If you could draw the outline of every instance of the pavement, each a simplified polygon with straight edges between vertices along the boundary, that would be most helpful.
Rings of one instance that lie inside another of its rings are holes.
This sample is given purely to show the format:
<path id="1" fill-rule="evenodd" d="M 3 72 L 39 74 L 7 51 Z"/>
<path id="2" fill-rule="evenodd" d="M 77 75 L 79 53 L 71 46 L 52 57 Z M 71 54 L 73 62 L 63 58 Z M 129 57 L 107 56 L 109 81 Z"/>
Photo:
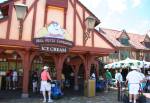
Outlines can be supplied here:
<path id="1" fill-rule="evenodd" d="M 115 90 L 111 90 L 107 92 L 98 92 L 97 91 L 96 96 L 92 97 L 86 97 L 82 95 L 73 95 L 72 93 L 65 95 L 61 98 L 57 100 L 54 100 L 53 103 L 121 103 L 123 102 L 118 102 L 117 99 L 117 91 Z M 16 96 L 20 93 L 17 94 L 12 92 L 8 92 L 10 93 L 5 93 L 5 97 L 3 93 L 3 98 L 1 94 L 0 97 L 1 95 L 0 99 L 0 103 L 42 103 L 43 99 L 42 98 L 42 94 L 35 95 L 35 94 L 32 95 L 28 98 L 23 98 L 25 99 L 18 97 L 20 96 Z M 147 103 L 150 103 L 150 97 L 148 100 L 147 98 Z M 146 94 L 149 95 L 150 93 Z"/>

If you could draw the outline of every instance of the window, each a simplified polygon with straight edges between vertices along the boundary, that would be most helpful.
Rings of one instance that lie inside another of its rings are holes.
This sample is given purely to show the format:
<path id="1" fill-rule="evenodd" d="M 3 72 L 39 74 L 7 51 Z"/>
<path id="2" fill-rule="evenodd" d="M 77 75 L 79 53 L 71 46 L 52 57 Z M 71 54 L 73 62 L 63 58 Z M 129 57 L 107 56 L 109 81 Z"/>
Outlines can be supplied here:
<path id="1" fill-rule="evenodd" d="M 145 53 L 144 57 L 145 55 L 145 60 L 148 61 L 150 61 L 150 53 Z"/>
<path id="2" fill-rule="evenodd" d="M 8 5 L 1 7 L 0 8 L 0 19 L 3 19 L 8 17 L 9 5 L 8 3 Z"/>
<path id="3" fill-rule="evenodd" d="M 121 38 L 120 40 L 121 44 L 128 46 L 129 44 L 128 38 Z"/>
<path id="4" fill-rule="evenodd" d="M 150 42 L 144 42 L 145 46 L 148 48 L 150 48 Z"/>
<path id="5" fill-rule="evenodd" d="M 3 17 L 1 10 L 0 11 L 0 19 L 4 18 Z"/>
<path id="6" fill-rule="evenodd" d="M 109 55 L 109 58 L 114 59 L 118 59 L 119 58 L 118 53 L 113 53 Z"/>
<path id="7" fill-rule="evenodd" d="M 130 57 L 130 55 L 129 51 L 123 50 L 125 51 L 120 51 L 120 59 L 123 60 L 127 58 L 128 57 Z"/>

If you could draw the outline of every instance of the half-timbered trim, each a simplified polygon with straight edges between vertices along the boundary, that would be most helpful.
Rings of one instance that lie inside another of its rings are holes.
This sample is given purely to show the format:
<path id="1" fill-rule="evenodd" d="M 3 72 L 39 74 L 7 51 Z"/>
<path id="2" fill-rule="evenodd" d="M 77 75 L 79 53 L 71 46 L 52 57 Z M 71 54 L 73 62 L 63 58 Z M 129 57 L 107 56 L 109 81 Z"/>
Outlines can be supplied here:
<path id="1" fill-rule="evenodd" d="M 110 45 L 115 49 L 117 48 L 107 39 L 102 35 L 95 29 L 93 31 L 98 33 L 100 35 L 97 35 L 101 38 L 104 38 L 102 39 L 108 43 L 110 44 L 108 45 Z"/>
<path id="2" fill-rule="evenodd" d="M 70 0 L 70 3 L 75 11 L 76 15 L 78 18 L 82 27 L 84 27 L 82 20 L 78 12 L 74 6 L 73 2 Z"/>
<path id="3" fill-rule="evenodd" d="M 74 20 L 73 27 L 73 39 L 75 46 L 76 44 L 76 10 L 75 12 L 76 8 L 76 0 L 74 0 L 74 4 L 73 9 L 74 7 L 74 11 L 73 22 Z"/>
<path id="4" fill-rule="evenodd" d="M 92 47 L 94 47 L 94 35 L 93 30 L 91 34 L 92 42 Z"/>
<path id="5" fill-rule="evenodd" d="M 68 0 L 59 0 L 59 2 L 56 0 L 46 0 L 46 4 L 49 6 L 54 6 L 63 8 L 67 8 L 68 6 Z"/>
<path id="6" fill-rule="evenodd" d="M 36 2 L 34 8 L 33 19 L 32 28 L 31 41 L 34 37 L 35 33 L 35 26 L 36 22 L 35 24 L 36 19 L 37 7 L 37 3 Z"/>
<path id="7" fill-rule="evenodd" d="M 89 10 L 78 0 L 77 1 L 77 2 L 81 7 L 85 9 L 85 11 L 89 13 L 89 15 L 94 16 L 92 17 L 96 18 L 96 21 L 95 25 L 96 27 L 99 23 L 100 25 L 100 20 Z"/>
<path id="8" fill-rule="evenodd" d="M 8 18 L 8 23 L 6 35 L 6 39 L 9 39 L 10 32 L 11 24 L 12 17 L 13 5 L 15 3 L 11 2 L 9 5 L 9 16 L 8 14 L 9 18 L 8 16 L 9 20 Z"/>
<path id="9" fill-rule="evenodd" d="M 67 9 L 64 9 L 64 27 L 63 25 L 64 29 L 66 29 L 66 25 L 67 19 L 66 21 L 67 17 Z"/>
<path id="10" fill-rule="evenodd" d="M 85 13 L 86 12 L 84 8 L 81 9 L 83 10 L 83 24 L 86 18 L 85 18 Z M 83 39 L 83 46 L 85 46 L 85 44 Z M 85 29 L 85 24 L 83 25 L 84 26 L 83 29 Z M 84 38 L 84 34 L 83 34 L 83 38 Z M 84 30 L 83 30 L 84 31 Z M 84 33 L 84 32 L 83 33 Z"/>
<path id="11" fill-rule="evenodd" d="M 25 22 L 26 18 L 30 13 L 33 8 L 34 8 L 35 4 L 36 4 L 40 1 L 39 0 L 35 0 L 32 4 L 28 9 L 28 14 L 27 12 L 25 19 L 24 20 Z"/>
<path id="12" fill-rule="evenodd" d="M 23 4 L 26 4 L 26 0 L 23 0 Z"/>
<path id="13" fill-rule="evenodd" d="M 45 12 L 44 19 L 44 23 L 43 27 L 47 25 L 47 18 L 48 10 L 48 6 L 45 6 Z"/>

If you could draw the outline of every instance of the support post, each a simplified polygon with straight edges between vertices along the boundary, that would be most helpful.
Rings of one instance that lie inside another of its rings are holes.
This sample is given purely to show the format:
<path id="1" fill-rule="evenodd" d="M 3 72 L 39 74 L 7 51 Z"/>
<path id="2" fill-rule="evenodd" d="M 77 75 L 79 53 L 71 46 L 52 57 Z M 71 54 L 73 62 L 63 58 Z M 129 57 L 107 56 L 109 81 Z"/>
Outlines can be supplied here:
<path id="1" fill-rule="evenodd" d="M 22 98 L 28 98 L 29 96 L 29 92 L 28 88 L 29 82 L 29 71 L 31 66 L 29 65 L 31 65 L 30 62 L 30 55 L 29 51 L 25 51 L 23 61 L 23 87 L 22 94 Z"/>

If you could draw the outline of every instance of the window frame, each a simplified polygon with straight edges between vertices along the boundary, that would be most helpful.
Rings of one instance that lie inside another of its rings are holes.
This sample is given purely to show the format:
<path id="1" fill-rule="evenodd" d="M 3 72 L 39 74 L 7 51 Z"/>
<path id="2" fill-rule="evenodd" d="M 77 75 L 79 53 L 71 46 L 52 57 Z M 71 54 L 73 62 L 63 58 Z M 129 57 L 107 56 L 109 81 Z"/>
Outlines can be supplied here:
<path id="1" fill-rule="evenodd" d="M 120 38 L 120 42 L 122 45 L 129 46 L 129 39 L 127 38 Z M 123 42 L 123 41 L 127 41 L 128 42 Z"/>
<path id="2" fill-rule="evenodd" d="M 0 11 L 1 11 L 1 15 L 4 17 L 0 18 L 0 22 L 2 22 L 8 20 L 9 16 L 10 16 L 9 11 L 10 11 L 10 5 L 11 4 L 10 1 L 7 1 L 6 3 L 5 2 L 0 4 Z M 2 10 L 5 10 L 2 12 Z M 5 14 L 3 14 L 4 12 Z M 7 11 L 5 12 L 5 11 Z M 7 13 L 6 13 L 7 12 Z"/>

